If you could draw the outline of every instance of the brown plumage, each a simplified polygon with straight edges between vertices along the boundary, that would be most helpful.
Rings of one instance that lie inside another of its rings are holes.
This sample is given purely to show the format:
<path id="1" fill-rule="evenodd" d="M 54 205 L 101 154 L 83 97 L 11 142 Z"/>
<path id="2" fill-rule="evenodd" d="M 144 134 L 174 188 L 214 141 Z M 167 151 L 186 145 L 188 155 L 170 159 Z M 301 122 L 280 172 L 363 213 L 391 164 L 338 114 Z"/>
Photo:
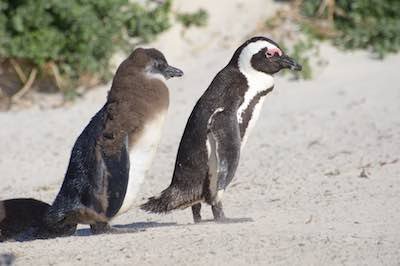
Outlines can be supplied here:
<path id="1" fill-rule="evenodd" d="M 138 48 L 122 63 L 118 69 L 108 96 L 106 107 L 107 119 L 106 117 L 104 132 L 100 142 L 107 153 L 112 154 L 119 151 L 118 149 L 122 144 L 127 133 L 130 147 L 136 142 L 140 135 L 146 122 L 154 119 L 156 115 L 168 109 L 169 103 L 169 92 L 165 83 L 158 79 L 150 79 L 145 72 L 141 71 L 149 62 L 152 58 L 148 56 L 149 51 L 146 49 Z M 157 53 L 153 50 L 151 54 Z"/>
<path id="2" fill-rule="evenodd" d="M 11 238 L 25 239 L 48 238 L 73 234 L 78 223 L 90 224 L 93 233 L 98 233 L 113 229 L 107 223 L 118 214 L 128 210 L 134 199 L 134 193 L 144 176 L 146 168 L 154 153 L 163 121 L 159 116 L 164 116 L 169 104 L 169 93 L 166 85 L 162 80 L 177 76 L 182 76 L 183 72 L 169 65 L 162 53 L 155 49 L 146 49 L 138 48 L 120 65 L 115 75 L 106 103 L 91 120 L 77 139 L 72 150 L 69 165 L 62 186 L 52 205 L 33 199 L 15 199 L 0 201 L 0 240 Z M 133 156 L 129 156 L 129 152 L 133 152 Z"/>

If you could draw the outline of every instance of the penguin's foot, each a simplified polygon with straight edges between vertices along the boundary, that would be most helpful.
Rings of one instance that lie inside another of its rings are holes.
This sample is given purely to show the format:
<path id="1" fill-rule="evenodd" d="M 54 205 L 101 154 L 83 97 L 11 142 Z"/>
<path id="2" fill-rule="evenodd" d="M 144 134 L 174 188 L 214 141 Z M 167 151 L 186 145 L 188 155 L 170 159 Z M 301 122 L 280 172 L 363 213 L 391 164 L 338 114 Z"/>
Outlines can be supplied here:
<path id="1" fill-rule="evenodd" d="M 97 222 L 94 224 L 90 224 L 90 226 L 92 234 L 100 234 L 109 232 L 112 228 L 109 224 L 110 223 L 104 222 Z"/>
<path id="2" fill-rule="evenodd" d="M 214 221 L 218 223 L 238 223 L 249 222 L 253 222 L 253 219 L 249 218 L 227 218 L 224 213 L 223 210 L 222 203 L 221 201 L 212 206 L 212 210 L 214 218 Z"/>
<path id="3" fill-rule="evenodd" d="M 221 221 L 225 219 L 226 219 L 225 215 L 223 211 L 223 209 L 222 202 L 220 201 L 213 205 L 212 206 L 212 211 L 214 218 L 215 221 Z"/>
<path id="4" fill-rule="evenodd" d="M 118 234 L 135 233 L 143 231 L 145 231 L 145 229 L 129 228 L 118 228 L 110 226 L 109 223 L 99 222 L 95 223 L 97 224 L 92 224 L 90 225 L 92 234 Z"/>
<path id="5" fill-rule="evenodd" d="M 195 223 L 200 223 L 202 219 L 201 216 L 201 203 L 196 203 L 198 204 L 192 205 L 192 209 L 193 217 Z"/>

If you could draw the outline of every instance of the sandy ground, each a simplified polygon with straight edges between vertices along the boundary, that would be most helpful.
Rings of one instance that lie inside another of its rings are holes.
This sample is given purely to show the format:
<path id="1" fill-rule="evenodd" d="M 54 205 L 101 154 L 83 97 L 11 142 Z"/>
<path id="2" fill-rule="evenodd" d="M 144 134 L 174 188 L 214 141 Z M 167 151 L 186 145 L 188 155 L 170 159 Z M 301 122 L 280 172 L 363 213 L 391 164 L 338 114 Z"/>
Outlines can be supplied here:
<path id="1" fill-rule="evenodd" d="M 193 224 L 190 209 L 174 212 L 166 216 L 150 215 L 135 208 L 114 220 L 114 224 L 125 227 L 146 229 L 146 231 L 133 234 L 91 236 L 86 226 L 81 226 L 76 235 L 71 237 L 18 243 L 0 243 L 0 253 L 11 253 L 15 255 L 17 265 L 272 265 L 400 265 L 400 55 L 391 56 L 384 61 L 373 60 L 365 52 L 343 53 L 329 46 L 323 46 L 321 53 L 331 63 L 317 72 L 317 77 L 313 81 L 293 82 L 278 76 L 274 92 L 269 94 L 259 120 L 242 155 L 236 178 L 224 196 L 225 213 L 231 217 L 252 218 L 252 222 L 232 224 Z M 170 63 L 185 70 L 185 78 L 170 81 L 171 106 L 159 152 L 138 199 L 138 204 L 148 197 L 159 192 L 169 184 L 179 141 L 186 121 L 194 104 L 218 70 L 228 62 L 234 50 L 266 16 L 273 14 L 276 4 L 263 0 L 225 0 L 216 2 L 211 0 L 197 1 L 177 1 L 176 9 L 191 10 L 204 5 L 211 15 L 207 28 L 189 30 L 182 35 L 181 27 L 174 27 L 151 45 L 163 50 Z M 45 110 L 38 108 L 0 113 L 0 199 L 28 196 L 51 202 L 60 187 L 74 141 L 91 116 L 102 106 L 109 86 L 104 86 L 87 94 L 71 107 Z M 204 218 L 212 218 L 211 211 L 206 206 L 203 211 Z"/>

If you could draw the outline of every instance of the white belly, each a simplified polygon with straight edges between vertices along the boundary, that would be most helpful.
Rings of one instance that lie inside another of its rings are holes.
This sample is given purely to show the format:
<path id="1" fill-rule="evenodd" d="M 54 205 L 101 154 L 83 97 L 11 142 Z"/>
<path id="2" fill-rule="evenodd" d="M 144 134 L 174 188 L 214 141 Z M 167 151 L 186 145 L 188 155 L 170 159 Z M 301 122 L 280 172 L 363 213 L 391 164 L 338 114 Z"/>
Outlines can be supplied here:
<path id="1" fill-rule="evenodd" d="M 130 168 L 129 179 L 126 194 L 122 205 L 117 215 L 119 215 L 129 210 L 134 202 L 141 185 L 145 177 L 148 170 L 151 166 L 154 157 L 161 137 L 162 132 L 162 128 L 164 123 L 166 112 L 160 114 L 157 118 L 150 122 L 145 126 L 140 138 L 136 142 L 132 148 L 131 146 L 130 157 Z"/>
<path id="2" fill-rule="evenodd" d="M 265 96 L 264 96 L 260 98 L 259 102 L 255 105 L 252 115 L 250 119 L 247 127 L 244 134 L 241 144 L 241 148 L 242 150 L 247 141 L 248 137 L 255 125 L 258 120 L 265 98 Z"/>
<path id="3" fill-rule="evenodd" d="M 238 123 L 242 124 L 243 121 L 242 116 L 250 105 L 253 99 L 260 93 L 274 86 L 274 81 L 273 76 L 269 75 L 265 73 L 256 71 L 249 66 L 245 69 L 241 69 L 247 80 L 248 89 L 245 93 L 243 103 L 239 107 L 237 111 L 237 115 Z M 260 98 L 258 102 L 254 107 L 252 115 L 250 119 L 247 127 L 245 130 L 241 145 L 241 150 L 245 146 L 248 136 L 255 124 L 258 119 L 265 97 L 265 95 Z"/>

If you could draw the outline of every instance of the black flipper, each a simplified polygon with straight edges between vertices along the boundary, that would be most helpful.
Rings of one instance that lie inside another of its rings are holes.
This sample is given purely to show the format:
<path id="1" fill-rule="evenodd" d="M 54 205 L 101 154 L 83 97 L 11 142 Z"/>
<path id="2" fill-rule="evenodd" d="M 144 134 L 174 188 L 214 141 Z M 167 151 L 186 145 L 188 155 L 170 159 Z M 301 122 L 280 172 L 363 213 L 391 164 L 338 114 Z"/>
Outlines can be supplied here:
<path id="1" fill-rule="evenodd" d="M 237 121 L 236 114 L 228 111 L 224 111 L 221 107 L 219 111 L 218 108 L 210 118 L 208 125 L 208 131 L 207 138 L 210 145 L 209 174 L 209 192 L 206 197 L 207 202 L 212 205 L 212 209 L 215 221 L 225 219 L 224 213 L 222 208 L 221 197 L 220 193 L 223 192 L 233 179 L 239 162 L 240 155 L 241 141 L 239 125 Z"/>
<path id="2" fill-rule="evenodd" d="M 106 167 L 107 181 L 106 189 L 107 187 L 107 197 L 108 201 L 106 215 L 109 218 L 111 218 L 117 214 L 123 203 L 125 197 L 128 184 L 129 180 L 130 162 L 128 148 L 128 137 L 126 136 L 123 144 L 121 148 L 119 153 L 114 155 L 108 155 L 103 150 L 102 157 Z"/>
<path id="3" fill-rule="evenodd" d="M 239 162 L 240 156 L 241 141 L 239 125 L 237 121 L 236 115 L 221 110 L 215 112 L 209 121 L 208 128 L 208 132 L 207 136 L 210 143 L 212 156 L 210 156 L 210 160 L 215 159 L 215 162 L 210 162 L 208 164 L 215 163 L 216 169 L 216 177 L 212 176 L 211 179 L 216 178 L 215 183 L 215 188 L 210 188 L 217 191 L 225 189 L 233 179 Z M 210 185 L 213 183 L 211 180 Z"/>

